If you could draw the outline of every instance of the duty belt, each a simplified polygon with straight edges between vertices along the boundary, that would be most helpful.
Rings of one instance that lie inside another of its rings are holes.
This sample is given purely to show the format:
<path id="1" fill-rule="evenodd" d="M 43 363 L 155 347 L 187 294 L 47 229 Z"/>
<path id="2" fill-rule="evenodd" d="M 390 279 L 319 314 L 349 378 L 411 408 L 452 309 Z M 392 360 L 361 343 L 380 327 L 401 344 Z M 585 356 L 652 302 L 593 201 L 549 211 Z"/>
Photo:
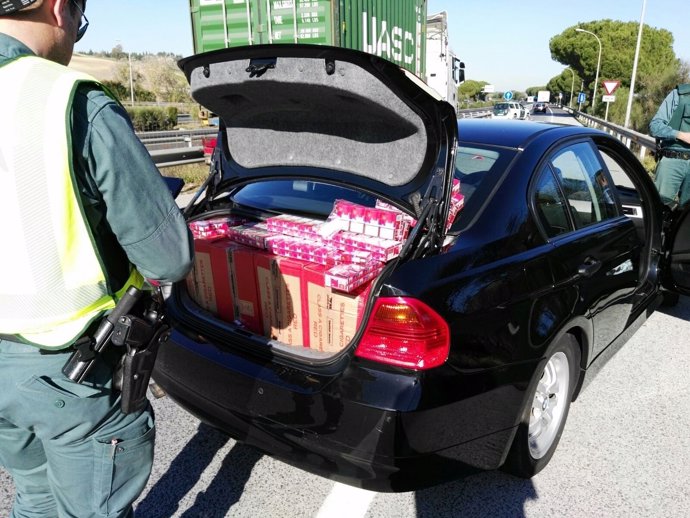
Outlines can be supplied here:
<path id="1" fill-rule="evenodd" d="M 676 150 L 667 149 L 665 150 L 661 150 L 661 155 L 664 157 L 677 159 L 690 160 L 690 152 L 674 151 Z"/>

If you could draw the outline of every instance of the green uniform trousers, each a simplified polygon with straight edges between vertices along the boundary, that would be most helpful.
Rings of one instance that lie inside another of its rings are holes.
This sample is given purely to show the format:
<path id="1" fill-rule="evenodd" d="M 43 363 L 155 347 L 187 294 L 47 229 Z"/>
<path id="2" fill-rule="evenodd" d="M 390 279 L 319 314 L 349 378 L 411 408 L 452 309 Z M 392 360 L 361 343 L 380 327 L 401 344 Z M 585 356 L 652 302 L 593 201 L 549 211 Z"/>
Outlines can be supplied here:
<path id="1" fill-rule="evenodd" d="M 11 518 L 38 517 L 54 518 L 133 517 L 132 504 L 144 489 L 152 468 L 155 430 L 152 407 L 140 413 L 126 415 L 121 412 L 119 393 L 111 390 L 112 369 L 102 361 L 95 365 L 83 384 L 73 383 L 60 372 L 71 351 L 43 352 L 31 346 L 0 340 L 0 463 L 12 476 L 17 491 Z"/>
<path id="2" fill-rule="evenodd" d="M 690 200 L 690 160 L 686 160 L 677 158 L 662 157 L 658 163 L 656 168 L 655 179 L 655 184 L 663 203 L 668 205 L 673 204 L 677 195 L 679 199 L 679 206 L 683 208 Z"/>

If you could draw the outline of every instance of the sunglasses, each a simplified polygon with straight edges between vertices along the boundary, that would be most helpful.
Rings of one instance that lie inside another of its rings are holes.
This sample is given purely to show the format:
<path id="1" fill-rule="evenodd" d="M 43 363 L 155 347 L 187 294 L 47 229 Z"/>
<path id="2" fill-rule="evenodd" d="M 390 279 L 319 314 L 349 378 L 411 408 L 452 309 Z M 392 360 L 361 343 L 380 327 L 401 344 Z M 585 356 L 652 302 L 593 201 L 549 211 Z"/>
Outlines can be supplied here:
<path id="1" fill-rule="evenodd" d="M 88 19 L 85 15 L 83 9 L 79 5 L 76 0 L 72 0 L 81 15 L 80 25 L 77 31 L 75 42 L 80 41 L 88 29 L 89 23 Z"/>

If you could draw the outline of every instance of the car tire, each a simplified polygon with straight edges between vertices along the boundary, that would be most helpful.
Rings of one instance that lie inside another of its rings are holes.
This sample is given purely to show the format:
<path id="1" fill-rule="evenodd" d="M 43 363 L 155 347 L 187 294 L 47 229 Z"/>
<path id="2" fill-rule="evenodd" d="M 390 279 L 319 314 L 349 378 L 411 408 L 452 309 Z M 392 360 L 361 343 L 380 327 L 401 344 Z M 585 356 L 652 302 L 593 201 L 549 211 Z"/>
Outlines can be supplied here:
<path id="1" fill-rule="evenodd" d="M 555 452 L 565 425 L 574 390 L 578 383 L 579 365 L 581 355 L 578 341 L 568 333 L 548 352 L 548 359 L 542 371 L 534 375 L 539 377 L 531 384 L 534 388 L 522 416 L 517 432 L 503 468 L 506 472 L 521 478 L 531 478 L 546 466 Z"/>

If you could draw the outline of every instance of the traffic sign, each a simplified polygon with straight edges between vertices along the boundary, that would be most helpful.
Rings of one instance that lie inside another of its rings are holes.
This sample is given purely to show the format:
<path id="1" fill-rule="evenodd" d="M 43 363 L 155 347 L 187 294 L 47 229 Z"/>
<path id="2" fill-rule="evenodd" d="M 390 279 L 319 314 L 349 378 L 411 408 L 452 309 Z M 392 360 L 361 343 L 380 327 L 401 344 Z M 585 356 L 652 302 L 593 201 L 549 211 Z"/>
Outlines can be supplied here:
<path id="1" fill-rule="evenodd" d="M 614 80 L 606 80 L 602 82 L 602 84 L 607 94 L 610 95 L 621 85 L 620 81 Z"/>
<path id="2" fill-rule="evenodd" d="M 578 101 L 576 101 L 580 104 L 585 102 L 586 100 L 586 96 L 584 92 L 580 92 L 578 96 Z"/>
<path id="3" fill-rule="evenodd" d="M 616 96 L 614 95 L 603 95 L 602 97 L 602 101 L 607 103 L 611 102 L 615 102 Z"/>
<path id="4" fill-rule="evenodd" d="M 513 95 L 514 94 L 510 91 L 506 91 L 503 96 L 505 100 L 507 100 L 508 101 L 512 99 Z"/>

